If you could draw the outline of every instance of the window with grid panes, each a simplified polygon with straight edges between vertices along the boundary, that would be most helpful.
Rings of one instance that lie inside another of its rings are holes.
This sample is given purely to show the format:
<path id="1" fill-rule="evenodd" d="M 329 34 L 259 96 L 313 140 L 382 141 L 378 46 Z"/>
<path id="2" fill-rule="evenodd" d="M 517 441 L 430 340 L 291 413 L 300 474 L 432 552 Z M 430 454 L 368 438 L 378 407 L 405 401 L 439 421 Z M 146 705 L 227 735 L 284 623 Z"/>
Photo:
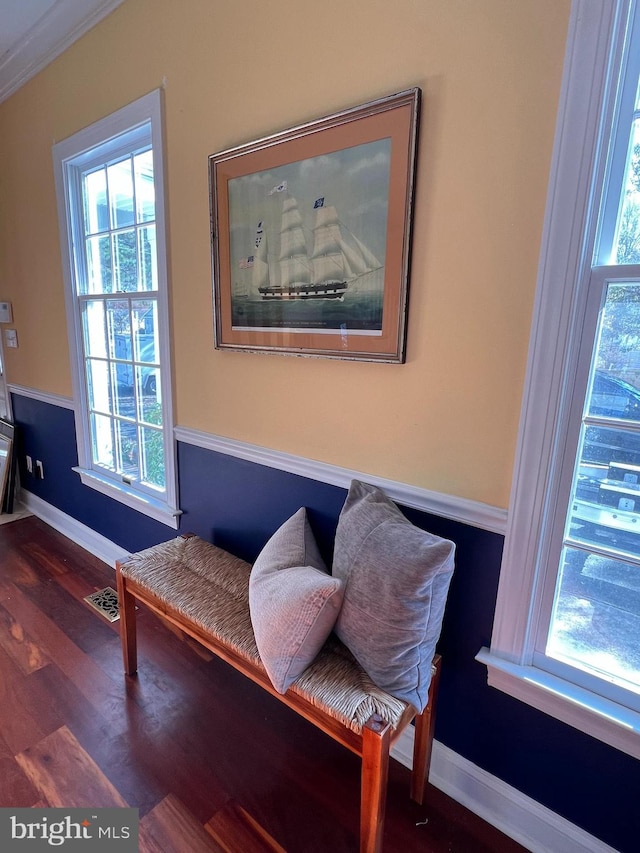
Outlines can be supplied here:
<path id="1" fill-rule="evenodd" d="M 168 346 L 167 293 L 164 230 L 162 154 L 159 92 L 154 92 L 54 147 L 63 249 L 66 265 L 67 301 L 77 407 L 79 468 L 83 482 L 174 527 L 177 515 Z"/>

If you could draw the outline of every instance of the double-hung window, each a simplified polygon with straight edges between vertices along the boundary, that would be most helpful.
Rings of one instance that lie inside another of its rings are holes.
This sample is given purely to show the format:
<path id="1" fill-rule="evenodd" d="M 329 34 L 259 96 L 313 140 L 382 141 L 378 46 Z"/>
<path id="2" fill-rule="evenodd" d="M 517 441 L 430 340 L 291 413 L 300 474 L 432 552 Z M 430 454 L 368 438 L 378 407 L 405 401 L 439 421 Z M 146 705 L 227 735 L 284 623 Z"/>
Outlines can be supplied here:
<path id="1" fill-rule="evenodd" d="M 73 375 L 80 476 L 83 483 L 173 527 L 177 527 L 176 485 L 168 343 L 168 304 L 164 224 L 161 113 L 160 93 L 155 91 L 53 147 L 65 276 L 67 309 Z"/>
<path id="2" fill-rule="evenodd" d="M 637 0 L 574 0 L 561 102 L 517 459 L 491 649 L 483 649 L 477 657 L 488 665 L 489 683 L 627 752 L 640 757 L 640 9 Z"/>

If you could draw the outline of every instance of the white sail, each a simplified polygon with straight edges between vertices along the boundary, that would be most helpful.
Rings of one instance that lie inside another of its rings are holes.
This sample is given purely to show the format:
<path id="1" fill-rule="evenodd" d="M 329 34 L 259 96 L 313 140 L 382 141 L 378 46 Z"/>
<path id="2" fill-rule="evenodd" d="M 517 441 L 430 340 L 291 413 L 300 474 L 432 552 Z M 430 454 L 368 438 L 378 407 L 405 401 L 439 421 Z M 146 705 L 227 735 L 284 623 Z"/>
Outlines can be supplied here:
<path id="1" fill-rule="evenodd" d="M 287 259 L 293 256 L 300 256 L 306 259 L 307 253 L 306 242 L 302 228 L 298 228 L 281 233 L 280 242 L 280 251 L 279 260 Z"/>
<path id="2" fill-rule="evenodd" d="M 329 282 L 344 282 L 345 278 L 343 256 L 341 252 L 338 253 L 325 255 L 312 259 L 313 277 L 314 284 L 323 284 Z"/>
<path id="3" fill-rule="evenodd" d="M 344 251 L 344 245 L 343 248 L 343 254 L 342 261 L 345 281 L 349 282 L 359 277 L 361 273 L 355 271 L 350 264 L 349 259 L 347 255 Z"/>
<path id="4" fill-rule="evenodd" d="M 267 256 L 267 242 L 266 233 L 263 229 L 263 223 L 259 222 L 255 242 L 255 251 L 252 272 L 252 283 L 254 291 L 257 291 L 259 287 L 264 287 L 269 285 L 270 278 L 269 273 L 269 268 Z"/>
<path id="5" fill-rule="evenodd" d="M 296 228 L 302 228 L 302 220 L 296 199 L 292 197 L 289 197 L 284 199 L 282 207 L 281 228 L 281 233 Z"/>
<path id="6" fill-rule="evenodd" d="M 335 206 L 320 207 L 316 212 L 316 224 L 314 230 L 314 246 L 312 256 L 314 271 L 314 281 L 325 281 L 328 275 L 335 279 L 338 275 L 350 281 L 382 266 L 375 256 L 353 235 L 349 236 L 354 242 L 353 247 L 344 239 Z M 321 270 L 322 279 L 316 278 L 316 269 Z M 327 255 L 331 257 L 330 261 L 326 260 Z M 336 257 L 342 255 L 341 261 Z"/>
<path id="7" fill-rule="evenodd" d="M 316 217 L 315 228 L 320 228 L 333 225 L 338 225 L 339 221 L 336 208 L 332 205 L 323 206 L 316 209 Z"/>
<path id="8" fill-rule="evenodd" d="M 287 288 L 291 285 L 302 284 L 310 284 L 310 276 L 308 264 L 306 256 L 295 256 L 280 260 L 280 284 L 283 288 Z"/>
<path id="9" fill-rule="evenodd" d="M 280 272 L 280 285 L 284 288 L 297 284 L 308 284 L 310 280 L 310 272 L 307 254 L 307 249 L 302 220 L 296 200 L 292 197 L 284 199 L 281 223 L 279 264 Z"/>
<path id="10" fill-rule="evenodd" d="M 342 299 L 348 284 L 382 266 L 370 250 L 346 229 L 345 238 L 335 206 L 324 206 L 324 198 L 318 199 L 313 207 L 316 219 L 313 231 L 313 249 L 309 257 L 303 221 L 295 198 L 287 195 L 282 200 L 279 240 L 279 253 L 268 257 L 266 232 L 263 221 L 258 224 L 255 242 L 255 252 L 252 258 L 252 291 L 263 299 Z M 289 193 L 284 183 L 268 194 Z"/>
<path id="11" fill-rule="evenodd" d="M 259 288 L 268 286 L 270 282 L 269 269 L 269 265 L 263 261 L 255 261 L 253 267 L 252 284 L 254 292 L 258 290 Z"/>
<path id="12" fill-rule="evenodd" d="M 361 253 L 365 263 L 369 269 L 369 271 L 381 268 L 382 264 L 373 254 L 355 235 L 351 235 L 356 244 L 359 251 Z"/>
<path id="13" fill-rule="evenodd" d="M 337 253 L 341 252 L 342 238 L 338 224 L 319 227 L 314 228 L 314 242 L 313 251 L 311 257 L 313 259 L 329 253 Z"/>
<path id="14" fill-rule="evenodd" d="M 342 249 L 342 238 L 338 221 L 337 210 L 332 206 L 317 208 L 316 215 L 316 224 L 314 228 L 314 242 L 311 260 L 313 271 L 313 281 L 318 284 L 333 281 L 345 281 L 344 257 Z"/>
<path id="15" fill-rule="evenodd" d="M 344 242 L 342 242 L 341 247 L 345 261 L 345 269 L 348 280 L 352 280 L 366 274 L 366 273 L 371 272 L 371 268 L 365 263 L 363 257 Z"/>
<path id="16" fill-rule="evenodd" d="M 340 239 L 339 220 L 335 206 L 320 207 L 316 211 L 316 219 L 314 227 L 314 243 L 313 256 L 322 252 L 321 246 L 326 240 L 338 237 L 338 243 Z"/>

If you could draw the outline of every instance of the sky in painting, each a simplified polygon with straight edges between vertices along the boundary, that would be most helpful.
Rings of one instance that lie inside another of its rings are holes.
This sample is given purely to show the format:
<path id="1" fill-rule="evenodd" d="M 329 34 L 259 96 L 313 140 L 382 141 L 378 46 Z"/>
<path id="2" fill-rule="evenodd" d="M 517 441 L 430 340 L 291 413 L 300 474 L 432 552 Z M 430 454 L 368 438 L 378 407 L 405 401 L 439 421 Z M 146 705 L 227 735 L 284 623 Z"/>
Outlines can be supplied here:
<path id="1" fill-rule="evenodd" d="M 229 184 L 230 247 L 232 267 L 236 268 L 242 259 L 252 255 L 258 222 L 265 222 L 270 255 L 278 252 L 278 238 L 283 198 L 292 196 L 297 200 L 307 241 L 308 251 L 312 249 L 312 234 L 315 221 L 314 205 L 318 199 L 324 199 L 324 205 L 336 207 L 341 226 L 346 232 L 354 235 L 384 264 L 385 259 L 391 139 L 384 139 L 232 179 Z M 286 191 L 276 192 L 274 188 L 286 185 Z"/>

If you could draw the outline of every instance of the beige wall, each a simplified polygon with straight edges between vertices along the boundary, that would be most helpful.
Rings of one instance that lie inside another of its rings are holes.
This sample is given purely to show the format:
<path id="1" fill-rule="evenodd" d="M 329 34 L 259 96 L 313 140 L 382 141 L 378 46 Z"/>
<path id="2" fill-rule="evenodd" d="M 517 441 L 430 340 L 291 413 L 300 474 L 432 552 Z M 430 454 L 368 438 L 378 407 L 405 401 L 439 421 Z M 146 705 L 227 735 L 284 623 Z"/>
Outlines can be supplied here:
<path id="1" fill-rule="evenodd" d="M 72 395 L 51 151 L 51 145 L 158 86 L 165 89 L 166 154 L 176 419 L 178 424 L 502 507 L 507 507 L 570 0 L 448 0 L 322 0 L 233 0 L 125 0 L 124 4 L 0 107 L 0 299 L 12 299 L 20 347 L 5 352 L 8 382 L 56 394 Z M 224 352 L 213 349 L 207 163 L 209 154 L 414 85 L 423 90 L 406 365 L 390 365 Z"/>

